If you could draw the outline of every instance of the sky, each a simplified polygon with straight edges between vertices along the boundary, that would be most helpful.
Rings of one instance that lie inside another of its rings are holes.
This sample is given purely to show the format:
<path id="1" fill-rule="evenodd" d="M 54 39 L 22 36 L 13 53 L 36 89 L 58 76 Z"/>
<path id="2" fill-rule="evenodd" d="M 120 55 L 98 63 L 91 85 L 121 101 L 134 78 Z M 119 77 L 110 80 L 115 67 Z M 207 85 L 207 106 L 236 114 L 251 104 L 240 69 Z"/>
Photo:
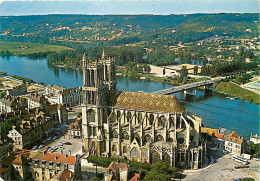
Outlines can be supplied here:
<path id="1" fill-rule="evenodd" d="M 54 1 L 52 0 L 40 0 L 22 1 L 4 0 L 0 0 L 0 16 L 15 15 L 35 15 L 58 14 L 87 14 L 91 15 L 118 14 L 158 14 L 162 15 L 173 14 L 181 14 L 204 13 L 254 13 L 259 12 L 259 0 L 80 0 L 82 1 L 76 0 L 72 1 L 72 0 L 63 1 L 59 0 Z"/>

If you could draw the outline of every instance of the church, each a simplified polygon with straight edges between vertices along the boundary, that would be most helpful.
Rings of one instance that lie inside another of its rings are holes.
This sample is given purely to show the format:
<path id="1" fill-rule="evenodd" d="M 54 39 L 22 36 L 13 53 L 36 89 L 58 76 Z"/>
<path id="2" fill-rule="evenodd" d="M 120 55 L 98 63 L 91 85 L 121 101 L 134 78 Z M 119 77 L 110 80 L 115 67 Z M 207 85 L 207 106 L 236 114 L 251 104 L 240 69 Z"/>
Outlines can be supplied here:
<path id="1" fill-rule="evenodd" d="M 206 145 L 202 142 L 200 137 L 201 133 L 202 119 L 187 112 L 176 97 L 171 95 L 162 95 L 146 93 L 117 91 L 116 70 L 115 59 L 111 57 L 106 58 L 104 50 L 102 57 L 93 62 L 89 62 L 84 53 L 82 62 L 83 70 L 83 81 L 82 128 L 84 145 L 84 149 L 89 155 L 93 155 L 105 157 L 113 157 L 126 158 L 130 160 L 145 163 L 155 163 L 160 160 L 165 160 L 170 166 L 180 167 L 190 169 L 196 169 L 201 168 L 206 159 Z"/>

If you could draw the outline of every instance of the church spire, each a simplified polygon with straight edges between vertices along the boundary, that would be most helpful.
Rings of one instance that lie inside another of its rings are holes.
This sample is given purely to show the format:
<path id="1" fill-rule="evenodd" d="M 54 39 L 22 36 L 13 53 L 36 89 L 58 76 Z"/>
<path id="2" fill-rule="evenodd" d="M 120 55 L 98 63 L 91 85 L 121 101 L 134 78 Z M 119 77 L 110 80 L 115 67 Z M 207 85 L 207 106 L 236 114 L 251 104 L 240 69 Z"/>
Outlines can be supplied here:
<path id="1" fill-rule="evenodd" d="M 86 59 L 86 53 L 84 52 L 82 60 L 82 67 L 84 68 L 86 65 L 87 60 Z"/>
<path id="2" fill-rule="evenodd" d="M 105 54 L 104 47 L 103 49 L 102 55 L 101 59 L 104 60 L 105 60 L 106 55 Z"/>

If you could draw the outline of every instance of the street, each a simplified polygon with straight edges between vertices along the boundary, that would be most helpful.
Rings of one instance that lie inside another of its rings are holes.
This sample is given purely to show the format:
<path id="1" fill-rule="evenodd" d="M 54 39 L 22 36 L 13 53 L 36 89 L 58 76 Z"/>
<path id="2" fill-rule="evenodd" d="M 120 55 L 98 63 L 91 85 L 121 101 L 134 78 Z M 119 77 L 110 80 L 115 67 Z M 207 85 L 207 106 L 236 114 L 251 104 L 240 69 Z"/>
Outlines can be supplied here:
<path id="1" fill-rule="evenodd" d="M 244 168 L 236 169 L 235 166 L 244 166 L 244 165 L 235 161 L 230 158 L 232 158 L 232 154 L 223 155 L 220 151 L 211 151 L 211 155 L 215 158 L 215 162 L 213 165 L 208 168 L 199 170 L 195 170 L 191 171 L 185 173 L 186 177 L 182 180 L 189 181 L 205 181 L 203 180 L 211 181 L 215 180 L 219 181 L 222 180 L 229 181 L 234 180 L 240 178 L 251 177 L 254 177 L 249 174 L 249 168 Z M 257 164 L 257 161 L 253 160 L 249 160 L 250 164 L 249 165 L 253 164 Z"/>

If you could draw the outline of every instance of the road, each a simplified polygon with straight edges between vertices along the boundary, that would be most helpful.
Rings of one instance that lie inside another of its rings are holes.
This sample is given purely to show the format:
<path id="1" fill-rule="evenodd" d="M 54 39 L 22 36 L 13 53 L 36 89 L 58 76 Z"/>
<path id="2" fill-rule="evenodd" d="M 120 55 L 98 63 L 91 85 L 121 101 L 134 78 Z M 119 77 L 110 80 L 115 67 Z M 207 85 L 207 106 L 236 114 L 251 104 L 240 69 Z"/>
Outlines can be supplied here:
<path id="1" fill-rule="evenodd" d="M 244 165 L 235 161 L 231 159 L 232 155 L 230 154 L 224 155 L 219 151 L 211 151 L 212 156 L 216 159 L 215 163 L 211 166 L 210 167 L 203 170 L 196 170 L 192 172 L 186 173 L 186 177 L 182 180 L 189 181 L 205 181 L 203 180 L 212 181 L 227 181 L 232 180 L 232 181 L 238 178 L 252 177 L 249 173 L 249 169 L 247 168 L 235 169 L 235 166 L 244 166 Z"/>

